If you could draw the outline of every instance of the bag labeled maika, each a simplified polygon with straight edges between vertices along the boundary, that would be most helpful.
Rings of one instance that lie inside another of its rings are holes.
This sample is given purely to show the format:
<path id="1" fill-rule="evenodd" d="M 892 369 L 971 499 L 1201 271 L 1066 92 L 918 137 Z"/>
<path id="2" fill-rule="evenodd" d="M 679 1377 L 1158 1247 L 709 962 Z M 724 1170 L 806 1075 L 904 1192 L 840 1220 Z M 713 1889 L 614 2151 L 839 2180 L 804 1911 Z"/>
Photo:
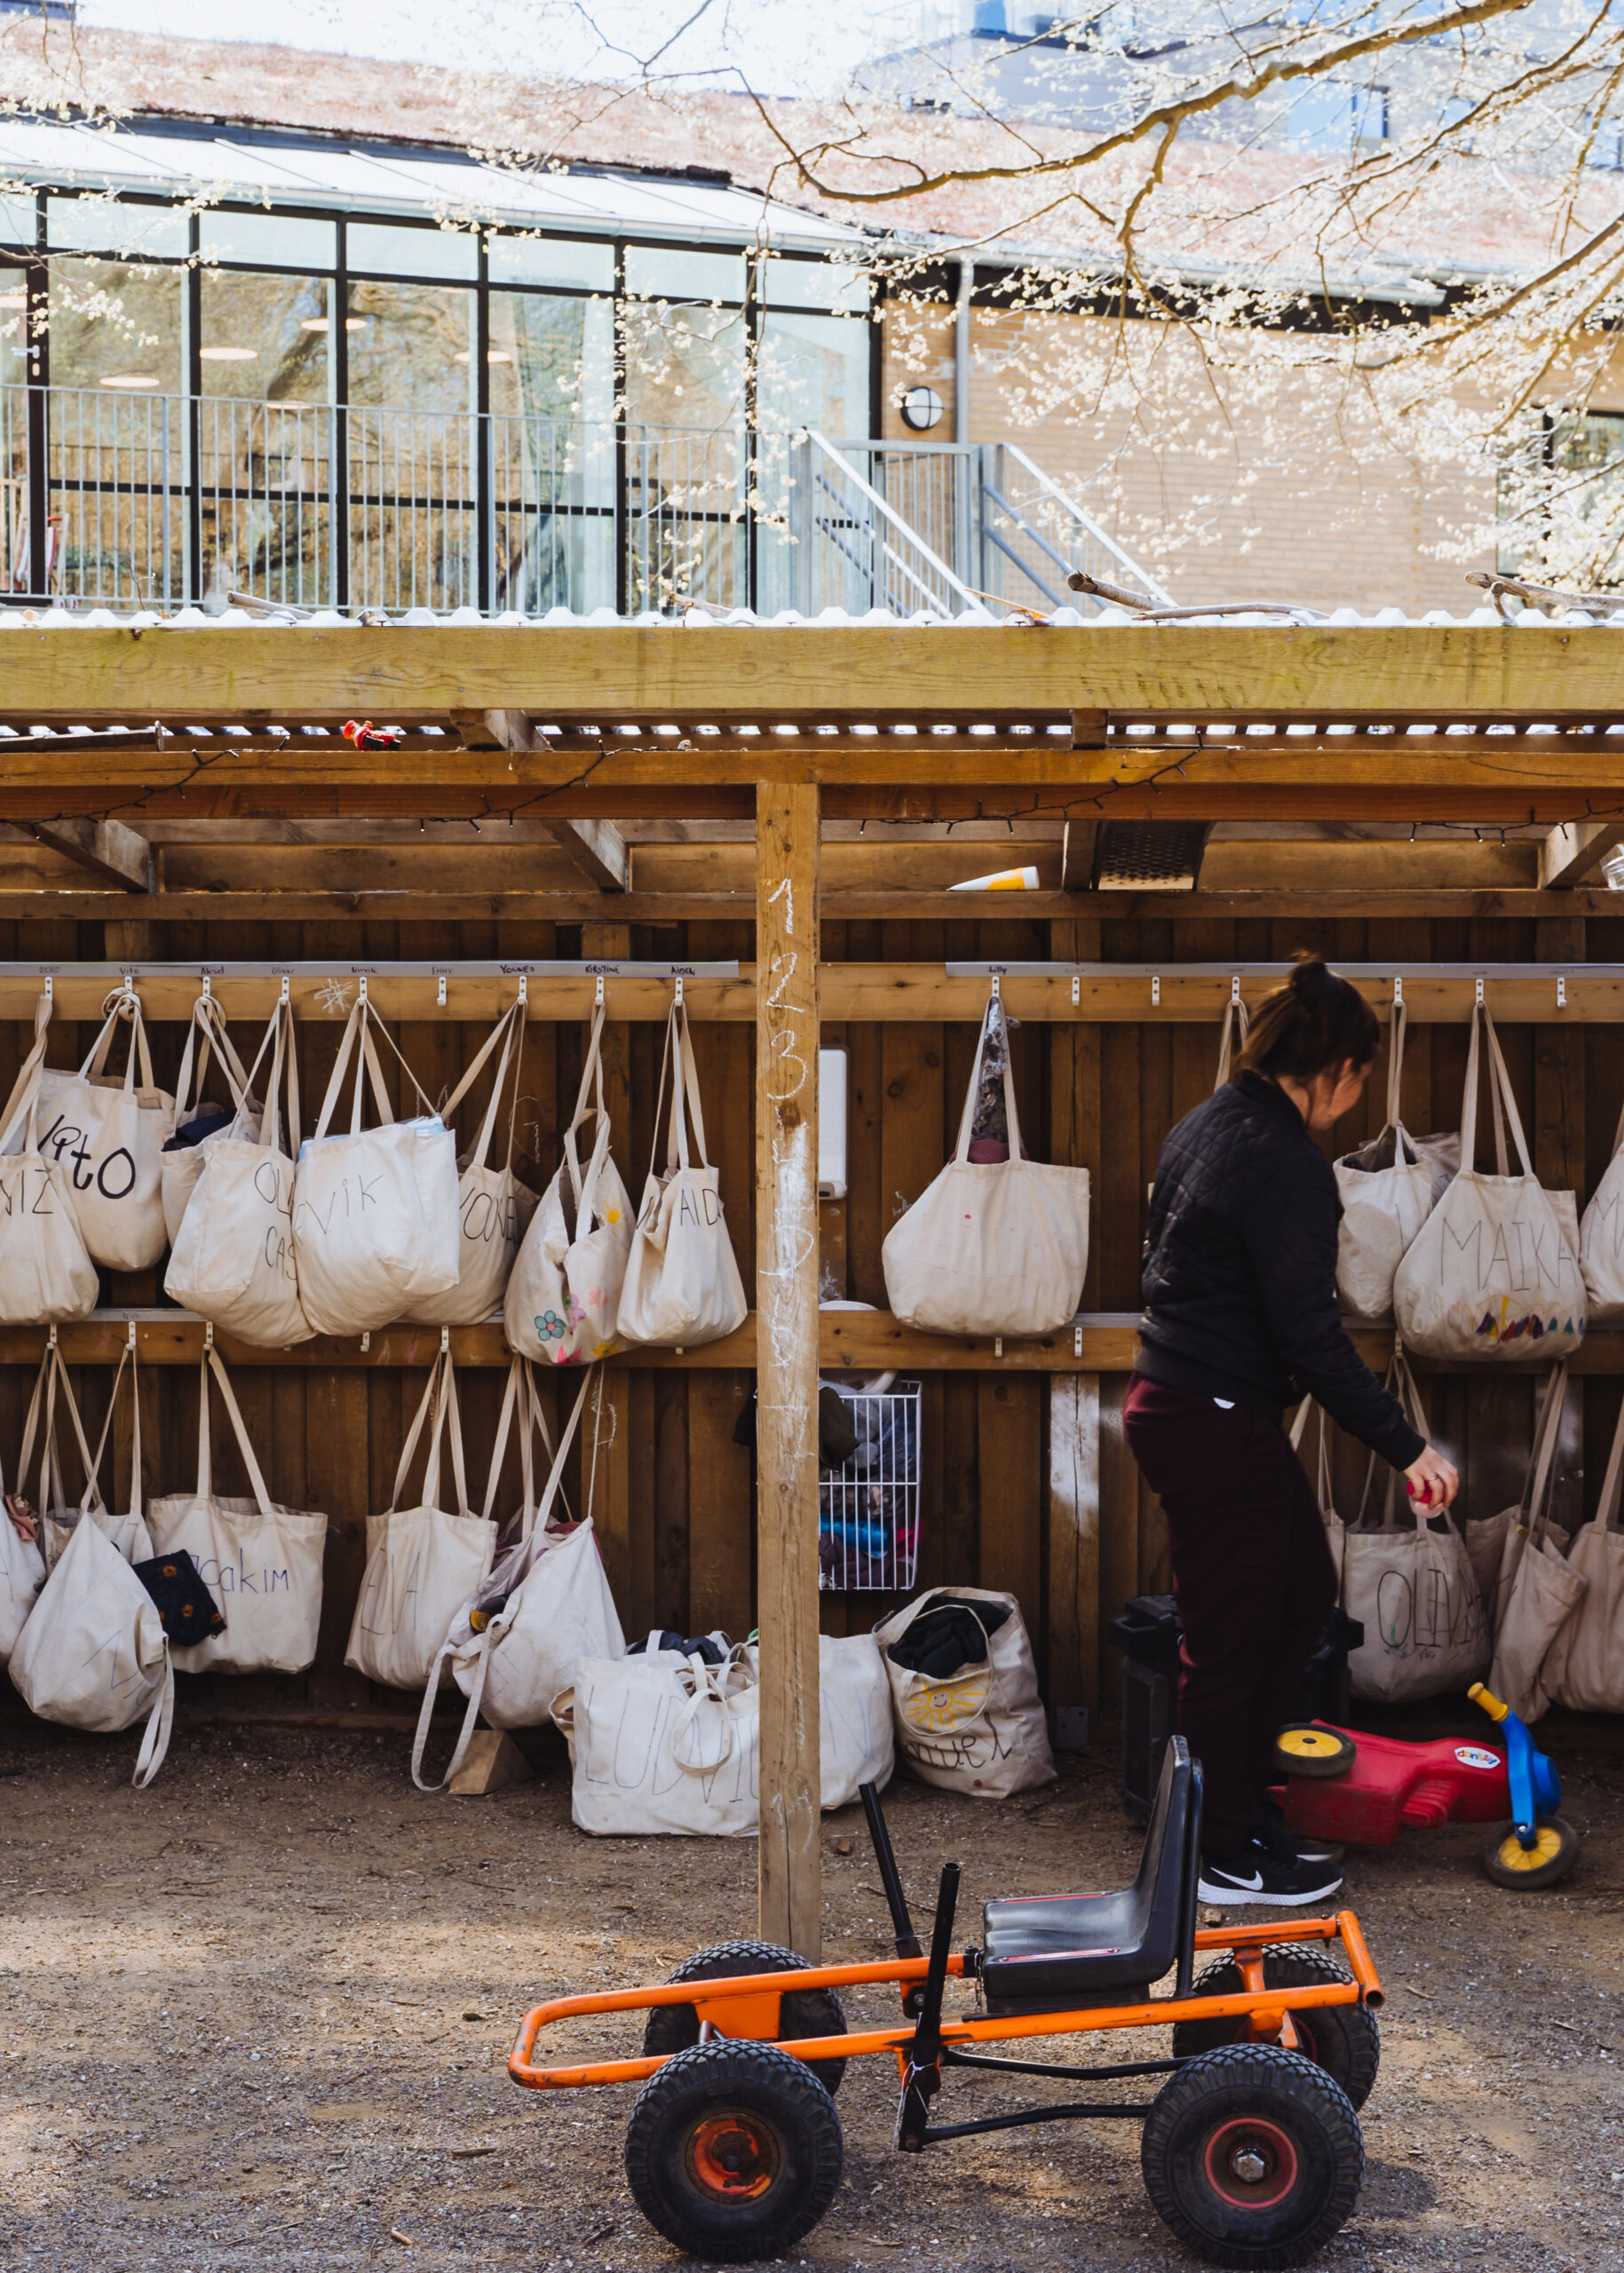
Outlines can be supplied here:
<path id="1" fill-rule="evenodd" d="M 904 1323 L 922 1330 L 947 1334 L 1037 1337 L 1058 1331 L 1073 1318 L 1081 1302 L 1089 1256 L 1089 1176 L 1086 1168 L 1034 1162 L 1023 1154 L 1009 1053 L 1005 1047 L 1002 1087 L 1008 1131 L 1008 1158 L 978 1162 L 970 1158 L 975 1104 L 979 1090 L 991 1019 L 1002 1007 L 994 996 L 985 1015 L 953 1159 L 892 1227 L 883 1243 L 882 1262 L 891 1309 Z"/>
<path id="2" fill-rule="evenodd" d="M 616 1350 L 618 1317 L 632 1237 L 632 1213 L 628 1195 L 610 1153 L 611 1130 L 604 1097 L 601 1051 L 605 1011 L 601 1004 L 596 1009 L 574 1115 L 563 1137 L 564 1160 L 537 1208 L 513 1266 L 504 1304 L 504 1328 L 509 1345 L 520 1353 L 560 1366 L 596 1361 Z M 584 1175 L 579 1163 L 578 1132 L 588 1119 L 595 1120 L 593 1144 Z"/>
<path id="3" fill-rule="evenodd" d="M 1580 1258 L 1587 1293 L 1589 1319 L 1596 1324 L 1615 1324 L 1624 1320 L 1624 1114 L 1620 1113 L 1612 1157 L 1584 1211 L 1580 1232 Z"/>
<path id="4" fill-rule="evenodd" d="M 98 1272 L 84 1243 L 68 1169 L 44 1152 L 38 1140 L 39 1101 L 50 1005 L 42 997 L 36 1039 L 20 1073 L 0 1124 L 0 1325 L 48 1325 L 88 1315 L 95 1307 L 99 1288 Z"/>
<path id="5" fill-rule="evenodd" d="M 655 1117 L 654 1160 L 658 1157 L 659 1121 L 670 1075 L 666 1172 L 657 1176 L 653 1160 L 629 1255 L 618 1312 L 617 1334 L 625 1342 L 654 1346 L 691 1347 L 720 1339 L 745 1323 L 749 1310 L 724 1215 L 717 1170 L 708 1164 L 696 1068 L 685 1005 L 674 1003 L 669 1018 Z M 689 1121 L 698 1164 L 689 1159 Z"/>
<path id="6" fill-rule="evenodd" d="M 914 1772 L 931 1786 L 989 1798 L 1004 1797 L 1052 1780 L 1056 1775 L 1028 1635 L 1015 1596 L 964 1588 L 944 1588 L 914 1599 L 874 1628 L 891 1689 L 897 1746 Z"/>
<path id="7" fill-rule="evenodd" d="M 448 1294 L 457 1283 L 461 1244 L 455 1139 L 400 1059 L 403 1071 L 423 1109 L 417 1119 L 394 1121 L 374 1041 L 375 1026 L 396 1048 L 363 993 L 348 1019 L 313 1138 L 302 1146 L 294 1180 L 293 1241 L 301 1305 L 315 1333 L 348 1335 L 380 1328 L 428 1297 Z M 350 1131 L 339 1136 L 328 1133 L 353 1056 L 354 1089 Z M 368 1130 L 361 1126 L 363 1090 L 369 1078 L 378 1124 Z"/>
<path id="8" fill-rule="evenodd" d="M 312 1338 L 313 1331 L 301 1306 L 292 1236 L 293 1191 L 300 1121 L 296 1039 L 290 1004 L 283 1000 L 273 1012 L 254 1072 L 269 1043 L 273 1054 L 262 1116 L 254 1135 L 223 1133 L 207 1142 L 201 1170 L 180 1224 L 164 1280 L 166 1294 L 214 1325 L 257 1348 L 281 1348 Z M 285 1143 L 281 1109 L 285 1078 L 287 1113 Z"/>
<path id="9" fill-rule="evenodd" d="M 1620 1501 L 1624 1490 L 1624 1410 L 1620 1408 L 1595 1519 L 1577 1531 L 1567 1556 L 1568 1567 L 1587 1582 L 1584 1596 L 1541 1673 L 1556 1702 L 1576 1711 L 1618 1713 L 1624 1710 L 1624 1527 L 1620 1526 Z"/>
<path id="10" fill-rule="evenodd" d="M 387 1686 L 422 1689 L 461 1606 L 476 1592 L 489 1570 L 498 1530 L 495 1521 L 474 1516 L 469 1505 L 453 1363 L 443 1329 L 442 1344 L 400 1455 L 390 1509 L 368 1520 L 366 1565 L 345 1659 L 347 1666 Z M 430 1434 L 421 1502 L 404 1510 L 398 1504 L 426 1423 Z M 442 1432 L 449 1441 L 456 1499 L 455 1511 L 440 1507 Z"/>
<path id="11" fill-rule="evenodd" d="M 161 1195 L 168 1239 L 172 1247 L 205 1162 L 215 1145 L 226 1137 L 255 1138 L 258 1133 L 259 1104 L 250 1094 L 251 1076 L 245 1071 L 226 1031 L 226 1015 L 218 998 L 206 993 L 198 998 L 189 1024 L 178 1080 L 175 1130 L 165 1144 L 161 1165 Z M 231 1097 L 229 1108 L 204 1095 L 211 1061 L 217 1061 L 220 1080 Z"/>
<path id="12" fill-rule="evenodd" d="M 489 1098 L 474 1142 L 460 1160 L 457 1203 L 459 1235 L 457 1282 L 451 1289 L 414 1305 L 406 1315 L 416 1322 L 441 1325 L 476 1323 L 501 1311 L 515 1256 L 537 1201 L 512 1170 L 513 1131 L 526 1016 L 525 1003 L 519 1000 L 503 1015 L 443 1107 L 441 1118 L 448 1122 L 500 1042 L 501 1049 Z M 509 1099 L 506 1153 L 502 1167 L 489 1166 L 488 1158 L 511 1063 L 514 1070 L 514 1087 Z"/>
<path id="13" fill-rule="evenodd" d="M 1396 1273 L 1392 1306 L 1404 1343 L 1428 1356 L 1454 1358 L 1554 1359 L 1576 1349 L 1587 1326 L 1586 1291 L 1579 1263 L 1575 1201 L 1572 1192 L 1545 1192 L 1534 1174 L 1490 1013 L 1479 1003 L 1473 1012 L 1462 1124 L 1460 1171 L 1419 1230 Z M 1480 1044 L 1485 1035 L 1499 1172 L 1486 1175 L 1474 1168 Z M 1504 1123 L 1509 1121 L 1521 1174 L 1508 1175 Z"/>
<path id="14" fill-rule="evenodd" d="M 1394 1006 L 1390 1030 L 1386 1124 L 1379 1136 L 1367 1145 L 1342 1157 L 1333 1165 L 1343 1212 L 1339 1232 L 1336 1284 L 1343 1311 L 1364 1322 L 1391 1319 L 1394 1279 L 1399 1264 L 1433 1206 L 1433 1170 L 1401 1123 L 1400 1094 L 1406 1009 L 1401 1001 Z"/>
<path id="15" fill-rule="evenodd" d="M 163 1148 L 174 1129 L 176 1099 L 155 1085 L 140 1003 L 132 989 L 108 997 L 109 1010 L 93 1048 L 76 1074 L 43 1068 L 39 1088 L 39 1152 L 64 1169 L 71 1181 L 81 1232 L 91 1258 L 112 1270 L 147 1270 L 158 1261 L 167 1239 L 161 1191 Z M 116 1076 L 106 1071 L 117 1028 L 126 1022 L 131 1028 L 125 1072 Z"/>
<path id="16" fill-rule="evenodd" d="M 161 1496 L 148 1509 L 148 1523 L 157 1556 L 187 1553 L 226 1621 L 224 1630 L 175 1651 L 174 1661 L 183 1671 L 302 1672 L 315 1657 L 321 1603 L 326 1515 L 293 1509 L 271 1501 L 223 1362 L 210 1346 L 200 1368 L 197 1471 L 194 1493 Z M 240 1451 L 253 1497 L 243 1499 L 216 1494 L 213 1484 L 210 1406 L 211 1372 Z"/>
<path id="17" fill-rule="evenodd" d="M 1364 1643 L 1349 1659 L 1355 1698 L 1389 1703 L 1464 1689 L 1482 1674 L 1489 1655 L 1489 1638 L 1477 1585 L 1462 1535 L 1446 1509 L 1430 1515 L 1406 1499 L 1402 1517 L 1398 1509 L 1398 1473 L 1388 1468 L 1381 1525 L 1372 1529 L 1366 1522 L 1378 1460 L 1372 1453 L 1358 1518 L 1342 1530 L 1341 1604 L 1347 1614 L 1364 1624 Z M 1398 1347 L 1387 1378 L 1412 1424 L 1423 1437 L 1430 1437 L 1430 1425 L 1402 1346 Z"/>

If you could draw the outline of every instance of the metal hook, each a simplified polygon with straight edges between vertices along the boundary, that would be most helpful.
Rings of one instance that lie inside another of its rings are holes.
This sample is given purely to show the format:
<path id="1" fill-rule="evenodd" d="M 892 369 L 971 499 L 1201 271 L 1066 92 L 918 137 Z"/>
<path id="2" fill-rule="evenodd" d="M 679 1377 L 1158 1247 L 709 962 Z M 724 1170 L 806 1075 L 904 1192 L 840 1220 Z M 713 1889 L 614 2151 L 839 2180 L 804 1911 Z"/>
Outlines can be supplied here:
<path id="1" fill-rule="evenodd" d="M 447 1005 L 448 985 L 446 975 L 442 973 L 438 976 L 437 984 L 437 1006 L 443 1008 Z"/>
<path id="2" fill-rule="evenodd" d="M 364 1355 L 369 1353 L 370 1344 L 370 1329 L 361 1333 L 360 1342 L 360 1352 Z"/>
<path id="3" fill-rule="evenodd" d="M 1073 1358 L 1080 1360 L 1083 1356 L 1082 1339 L 1082 1328 L 1081 1325 L 1075 1325 L 1073 1331 Z"/>
<path id="4" fill-rule="evenodd" d="M 135 1319 L 128 1320 L 127 1350 L 132 1356 L 137 1352 L 137 1331 Z"/>
<path id="5" fill-rule="evenodd" d="M 1232 988 L 1231 1002 L 1233 1006 L 1240 1007 L 1241 1002 L 1240 974 L 1232 974 Z"/>
<path id="6" fill-rule="evenodd" d="M 54 981 L 51 974 L 45 974 L 44 980 L 44 997 L 48 1004 L 53 1002 Z"/>
<path id="7" fill-rule="evenodd" d="M 994 1002 L 999 1002 L 1001 998 L 1001 976 L 994 972 L 991 977 L 991 999 Z"/>
<path id="8" fill-rule="evenodd" d="M 207 1002 L 211 1000 L 211 978 L 210 974 L 204 973 L 202 978 L 202 999 Z"/>
<path id="9" fill-rule="evenodd" d="M 368 985 L 367 974 L 359 974 L 359 1001 L 361 1005 L 366 1006 L 368 1001 Z"/>
<path id="10" fill-rule="evenodd" d="M 1080 1007 L 1081 993 L 1081 979 L 1079 975 L 1073 975 L 1071 981 L 1071 1003 L 1073 1008 Z"/>
<path id="11" fill-rule="evenodd" d="M 1395 976 L 1393 982 L 1393 991 L 1392 1002 L 1395 1009 L 1402 1008 L 1404 1004 L 1403 987 L 1403 980 L 1401 976 Z"/>
<path id="12" fill-rule="evenodd" d="M 674 1006 L 680 1009 L 684 1006 L 684 977 L 679 973 L 675 977 L 675 987 Z"/>
<path id="13" fill-rule="evenodd" d="M 212 1321 L 206 1321 L 203 1347 L 205 1356 L 213 1351 L 214 1346 L 214 1326 Z"/>
<path id="14" fill-rule="evenodd" d="M 594 1008 L 598 1009 L 604 1008 L 606 1002 L 606 985 L 604 976 L 600 973 L 596 976 L 595 986 Z"/>
<path id="15" fill-rule="evenodd" d="M 527 986 L 527 974 L 519 974 L 518 981 L 518 1002 L 519 1005 L 527 1007 L 528 1003 Z"/>
<path id="16" fill-rule="evenodd" d="M 448 1327 L 443 1325 L 440 1329 L 440 1348 L 441 1355 L 448 1355 L 449 1350 Z"/>
<path id="17" fill-rule="evenodd" d="M 49 1351 L 55 1351 L 58 1347 L 58 1329 L 57 1325 L 53 1323 L 49 1327 L 47 1348 Z"/>
<path id="18" fill-rule="evenodd" d="M 1565 977 L 1559 974 L 1557 979 L 1557 1006 L 1559 1010 L 1566 1008 L 1566 997 Z"/>
<path id="19" fill-rule="evenodd" d="M 1161 1007 L 1161 978 L 1158 975 L 1152 978 L 1151 985 L 1153 1007 Z"/>
<path id="20" fill-rule="evenodd" d="M 1002 1359 L 1003 1353 L 1003 1338 L 1001 1334 L 994 1337 L 994 1355 L 996 1358 Z"/>
<path id="21" fill-rule="evenodd" d="M 1476 980 L 1475 1003 L 1478 1007 L 1485 1007 L 1485 983 L 1482 978 L 1478 977 Z"/>
<path id="22" fill-rule="evenodd" d="M 285 974 L 281 978 L 280 991 L 280 1003 L 283 1005 L 290 1005 L 290 977 Z"/>

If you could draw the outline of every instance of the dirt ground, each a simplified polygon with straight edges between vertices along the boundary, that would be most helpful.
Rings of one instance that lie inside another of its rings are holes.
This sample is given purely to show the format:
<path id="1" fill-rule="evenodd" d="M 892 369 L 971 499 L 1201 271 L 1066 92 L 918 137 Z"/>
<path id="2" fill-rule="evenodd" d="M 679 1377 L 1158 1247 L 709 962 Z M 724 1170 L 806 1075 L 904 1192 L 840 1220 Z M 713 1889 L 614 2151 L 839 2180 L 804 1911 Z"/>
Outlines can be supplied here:
<path id="1" fill-rule="evenodd" d="M 0 1735 L 0 2268 L 66 2273 L 281 2273 L 281 2269 L 527 2268 L 630 2273 L 685 2263 L 634 2211 L 620 2168 L 630 2093 L 521 2094 L 503 2071 L 516 2021 L 528 2005 L 561 1992 L 660 1977 L 693 1948 L 754 1929 L 756 1850 L 750 1841 L 592 1841 L 571 1828 L 567 1767 L 551 1736 L 536 1743 L 537 1780 L 481 1801 L 421 1796 L 409 1783 L 405 1738 L 275 1725 L 181 1727 L 155 1786 L 130 1788 L 134 1738 L 88 1739 L 6 1716 Z M 1618 1762 L 1592 1753 L 1563 1761 L 1569 1813 L 1587 1842 L 1574 1878 L 1543 1897 L 1497 1892 L 1477 1870 L 1479 1831 L 1410 1835 L 1398 1850 L 1352 1857 L 1349 1890 L 1389 1987 L 1381 2078 L 1364 2115 L 1368 2172 L 1359 2214 L 1323 2256 L 1327 2266 L 1406 2269 L 1624 2269 L 1624 1808 Z M 1192 2264 L 1153 2215 L 1141 2187 L 1136 2124 L 1066 2125 L 891 2155 L 895 2070 L 875 2059 L 852 2067 L 839 2097 L 848 2160 L 838 2205 L 794 2260 L 807 2268 L 1141 2269 Z M 974 1938 L 986 1897 L 1122 1882 L 1138 1849 L 1104 1748 L 1065 1761 L 1058 1786 L 1003 1806 L 955 1800 L 899 1779 L 888 1803 L 900 1864 L 919 1908 L 944 1857 L 966 1866 L 961 1941 Z M 888 1953 L 883 1906 L 857 1810 L 825 1819 L 828 1955 L 853 1960 Z M 1010 2085 L 951 2077 L 939 2120 L 1015 2101 Z M 570 2044 L 636 2050 L 637 2024 L 591 2023 Z M 895 1998 L 863 1991 L 850 2008 L 889 2024 Z"/>

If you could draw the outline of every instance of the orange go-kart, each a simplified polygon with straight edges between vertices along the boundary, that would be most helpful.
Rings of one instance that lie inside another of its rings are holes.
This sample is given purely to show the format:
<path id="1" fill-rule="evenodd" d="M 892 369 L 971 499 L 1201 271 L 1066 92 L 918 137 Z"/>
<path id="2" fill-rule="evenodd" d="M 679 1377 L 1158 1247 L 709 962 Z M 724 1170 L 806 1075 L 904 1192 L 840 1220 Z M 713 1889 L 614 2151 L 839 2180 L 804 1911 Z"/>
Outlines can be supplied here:
<path id="1" fill-rule="evenodd" d="M 1142 2120 L 1141 2164 L 1151 2202 L 1175 2234 L 1211 2263 L 1239 2268 L 1286 2268 L 1309 2258 L 1353 2212 L 1365 2158 L 1358 2112 L 1376 2077 L 1381 1986 L 1353 1913 L 1226 1930 L 1196 1931 L 1201 1787 L 1200 1769 L 1176 1736 L 1169 1743 L 1138 1873 L 1131 1888 L 1106 1894 L 994 1901 L 986 1906 L 984 1948 L 951 1951 L 960 1865 L 945 1865 L 928 1954 L 914 1932 L 875 1787 L 861 1794 L 897 1939 L 894 1960 L 813 1968 L 792 1952 L 749 1940 L 725 1944 L 689 1959 L 666 1984 L 559 1999 L 527 2015 L 508 2065 L 518 2085 L 545 2091 L 624 2082 L 642 2085 L 627 2134 L 626 2166 L 633 2197 L 652 2224 L 677 2247 L 713 2261 L 747 2261 L 781 2256 L 818 2223 L 836 2198 L 844 2142 L 835 2097 L 848 2058 L 894 2053 L 901 2082 L 894 2144 L 903 2152 L 977 2134 L 1083 2118 Z M 949 2068 L 1101 2085 L 1164 2077 L 1153 2098 L 1125 2103 L 1105 2097 L 1044 2103 L 954 2124 L 932 2124 L 931 2107 Z M 987 2055 L 988 2044 L 1172 2025 L 1170 2056 L 1089 2067 Z M 537 2063 L 538 2038 L 553 2023 L 618 2011 L 646 2011 L 642 2057 L 550 2066 Z M 904 2024 L 849 2033 L 841 1990 L 881 1982 L 901 1986 Z M 943 2012 L 948 1978 L 974 1983 L 978 2001 L 959 2015 Z M 1176 1968 L 1173 1995 L 1152 1998 L 1152 1986 Z M 1197 1952 L 1217 1953 L 1197 1977 Z M 1339 1941 L 1350 1971 L 1328 1953 Z"/>

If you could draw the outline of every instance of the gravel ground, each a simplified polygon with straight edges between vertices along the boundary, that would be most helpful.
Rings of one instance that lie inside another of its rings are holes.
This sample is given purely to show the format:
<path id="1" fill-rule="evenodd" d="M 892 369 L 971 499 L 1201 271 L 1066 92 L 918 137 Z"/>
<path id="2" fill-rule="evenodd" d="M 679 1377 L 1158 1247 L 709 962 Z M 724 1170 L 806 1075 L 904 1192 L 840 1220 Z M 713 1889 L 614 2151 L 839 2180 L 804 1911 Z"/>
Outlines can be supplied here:
<path id="1" fill-rule="evenodd" d="M 419 1795 L 408 1781 L 406 1739 L 274 1726 L 182 1728 L 151 1792 L 129 1787 L 134 1739 L 91 1739 L 7 1718 L 0 1741 L 0 2268 L 64 2273 L 283 2273 L 283 2269 L 527 2268 L 630 2273 L 684 2264 L 632 2208 L 620 2167 L 627 2091 L 533 2096 L 507 2081 L 504 2057 L 523 2009 L 558 1992 L 659 1978 L 693 1948 L 754 1929 L 755 1847 L 746 1841 L 591 1841 L 570 1827 L 567 1771 L 551 1738 L 537 1740 L 538 1779 L 479 1802 Z M 1541 1897 L 1497 1892 L 1477 1871 L 1479 1831 L 1411 1834 L 1398 1850 L 1353 1857 L 1349 1889 L 1388 1985 L 1382 2075 L 1365 2115 L 1368 2174 L 1359 2213 L 1320 2261 L 1384 2269 L 1624 2269 L 1624 1810 L 1612 1759 L 1588 1754 L 1562 1763 L 1584 1855 L 1567 1886 Z M 1145 2202 L 1133 2124 L 1045 2127 L 891 2156 L 895 2071 L 874 2059 L 852 2068 L 839 2098 L 848 2158 L 838 2204 L 793 2261 L 808 2268 L 1132 2269 L 1192 2265 Z M 989 1895 L 1123 1882 L 1138 1840 L 1116 1799 L 1107 1754 L 1066 1761 L 1058 1786 L 1001 1806 L 958 1801 L 899 1779 L 888 1804 L 900 1862 L 917 1904 L 945 1856 L 964 1863 L 963 1941 Z M 836 1962 L 885 1954 L 884 1911 L 858 1810 L 825 1819 L 828 1956 Z M 1010 2086 L 951 2078 L 939 2120 L 1014 2101 Z M 637 2025 L 588 2024 L 569 2046 L 636 2048 Z M 852 2009 L 889 2024 L 895 1999 L 863 1991 Z"/>

